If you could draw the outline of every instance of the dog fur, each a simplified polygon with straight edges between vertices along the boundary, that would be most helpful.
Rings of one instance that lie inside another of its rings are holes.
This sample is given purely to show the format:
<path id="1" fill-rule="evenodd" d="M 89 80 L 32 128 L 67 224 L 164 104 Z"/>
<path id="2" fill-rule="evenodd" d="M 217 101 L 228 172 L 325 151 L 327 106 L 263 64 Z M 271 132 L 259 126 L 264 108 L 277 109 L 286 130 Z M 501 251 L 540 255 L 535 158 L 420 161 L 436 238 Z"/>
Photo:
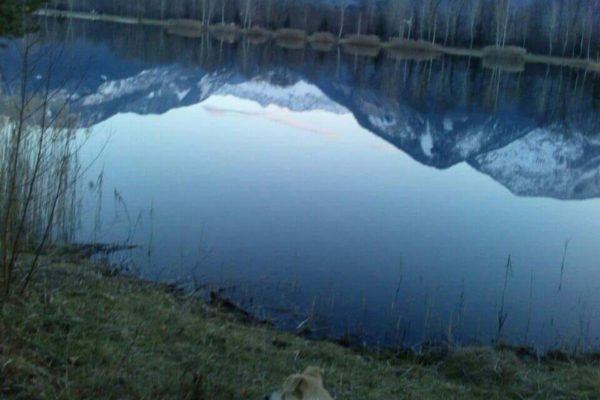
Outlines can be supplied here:
<path id="1" fill-rule="evenodd" d="M 265 397 L 265 400 L 334 400 L 331 396 L 324 388 L 320 369 L 315 367 L 307 367 L 302 374 L 294 374 L 287 378 L 281 391 L 275 392 L 269 396 Z"/>

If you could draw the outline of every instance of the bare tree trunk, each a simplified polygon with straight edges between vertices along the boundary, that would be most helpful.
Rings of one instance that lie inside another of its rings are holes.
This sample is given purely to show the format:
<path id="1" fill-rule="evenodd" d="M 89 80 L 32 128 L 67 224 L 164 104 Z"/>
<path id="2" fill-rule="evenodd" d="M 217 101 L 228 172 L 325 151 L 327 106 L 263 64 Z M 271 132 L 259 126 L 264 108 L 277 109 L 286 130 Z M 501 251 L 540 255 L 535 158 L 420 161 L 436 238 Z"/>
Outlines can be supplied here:
<path id="1" fill-rule="evenodd" d="M 342 38 L 344 30 L 345 20 L 345 15 L 346 5 L 345 3 L 341 5 L 340 23 L 340 27 L 338 35 L 338 38 Z"/>
<path id="2" fill-rule="evenodd" d="M 211 2 L 209 5 L 208 13 L 206 22 L 204 26 L 205 27 L 207 27 L 211 25 L 211 21 L 213 20 L 214 8 L 214 4 L 212 0 L 211 1 Z"/>
<path id="3" fill-rule="evenodd" d="M 438 15 L 437 8 L 434 15 L 433 25 L 433 29 L 432 36 L 431 40 L 434 45 L 436 41 L 437 31 L 437 27 Z"/>
<path id="4" fill-rule="evenodd" d="M 160 0 L 160 16 L 161 20 L 164 20 L 165 18 L 165 6 L 166 0 Z"/>
<path id="5" fill-rule="evenodd" d="M 419 23 L 419 39 L 423 39 L 424 37 L 425 13 L 426 15 L 425 10 L 426 5 L 425 1 L 422 2 L 421 13 L 421 17 Z"/>
<path id="6" fill-rule="evenodd" d="M 266 12 L 266 16 L 265 25 L 269 26 L 271 22 L 272 18 L 272 0 L 268 0 L 267 3 Z"/>
<path id="7" fill-rule="evenodd" d="M 579 52 L 579 57 L 581 58 L 583 55 L 584 44 L 585 32 L 585 27 L 582 21 L 581 26 L 582 26 L 581 31 L 580 47 Z"/>
<path id="8" fill-rule="evenodd" d="M 500 0 L 496 4 L 495 16 L 496 34 L 495 44 L 496 46 L 500 46 L 501 42 L 501 30 L 501 21 L 502 17 L 501 12 L 502 8 L 501 3 L 499 3 Z"/>
<path id="9" fill-rule="evenodd" d="M 587 57 L 588 61 L 591 57 L 591 46 L 593 34 L 593 24 L 591 15 L 590 14 L 589 21 L 589 31 L 588 40 Z"/>
<path id="10" fill-rule="evenodd" d="M 304 19 L 304 28 L 308 33 L 308 26 L 309 12 L 308 5 L 305 10 Z"/>
<path id="11" fill-rule="evenodd" d="M 502 47 L 504 47 L 506 43 L 508 28 L 509 20 L 510 16 L 511 0 L 507 0 L 506 8 L 505 13 L 504 27 L 503 34 L 502 43 Z"/>
<path id="12" fill-rule="evenodd" d="M 568 45 L 570 29 L 570 28 L 567 24 L 566 29 L 565 38 L 563 42 L 563 49 L 562 53 L 563 57 L 567 54 L 566 53 Z"/>
<path id="13" fill-rule="evenodd" d="M 529 18 L 525 18 L 524 21 L 523 31 L 522 46 L 524 49 L 526 46 L 528 33 L 529 25 Z"/>
<path id="14" fill-rule="evenodd" d="M 549 55 L 552 55 L 553 52 L 554 34 L 555 29 L 558 17 L 558 11 L 557 4 L 556 2 L 552 2 L 551 9 L 550 21 L 549 38 Z"/>
<path id="15" fill-rule="evenodd" d="M 246 0 L 246 8 L 244 20 L 244 28 L 249 28 L 251 25 L 252 24 L 250 12 L 251 12 L 251 4 L 252 0 Z"/>
<path id="16" fill-rule="evenodd" d="M 446 15 L 445 26 L 444 40 L 443 42 L 444 46 L 447 45 L 449 35 L 450 31 L 450 22 L 451 14 L 452 10 L 450 4 L 452 3 L 449 3 L 448 8 Z"/>
<path id="17" fill-rule="evenodd" d="M 481 0 L 472 0 L 471 7 L 471 11 L 470 18 L 471 16 L 470 31 L 470 48 L 473 48 L 474 44 L 475 24 L 476 26 L 477 19 L 479 18 L 481 10 Z"/>

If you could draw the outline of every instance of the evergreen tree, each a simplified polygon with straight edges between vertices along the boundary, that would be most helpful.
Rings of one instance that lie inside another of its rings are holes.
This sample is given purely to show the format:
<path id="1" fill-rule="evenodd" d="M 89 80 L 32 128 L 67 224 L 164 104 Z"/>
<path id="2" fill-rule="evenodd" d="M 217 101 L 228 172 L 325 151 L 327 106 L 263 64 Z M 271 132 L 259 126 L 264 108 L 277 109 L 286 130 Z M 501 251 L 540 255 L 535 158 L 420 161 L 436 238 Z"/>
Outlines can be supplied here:
<path id="1" fill-rule="evenodd" d="M 319 31 L 328 31 L 329 25 L 327 17 L 324 16 L 321 21 L 319 27 Z"/>
<path id="2" fill-rule="evenodd" d="M 380 14 L 375 29 L 375 34 L 381 38 L 383 39 L 387 38 L 387 24 L 385 18 L 383 14 Z"/>
<path id="3" fill-rule="evenodd" d="M 234 14 L 234 16 L 233 21 L 235 25 L 241 25 L 241 18 L 239 10 L 236 10 Z"/>
<path id="4" fill-rule="evenodd" d="M 0 36 L 19 36 L 24 34 L 26 30 L 24 23 L 25 15 L 33 12 L 41 6 L 43 0 L 0 0 Z"/>

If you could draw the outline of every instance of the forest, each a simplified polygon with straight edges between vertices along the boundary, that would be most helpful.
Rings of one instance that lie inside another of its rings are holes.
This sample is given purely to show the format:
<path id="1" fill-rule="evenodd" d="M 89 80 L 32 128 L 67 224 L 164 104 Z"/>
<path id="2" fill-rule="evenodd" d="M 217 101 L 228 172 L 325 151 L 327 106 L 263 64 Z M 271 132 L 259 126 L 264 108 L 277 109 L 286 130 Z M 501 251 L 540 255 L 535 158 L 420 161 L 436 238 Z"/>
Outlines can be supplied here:
<path id="1" fill-rule="evenodd" d="M 303 29 L 308 32 L 327 31 L 340 37 L 347 34 L 376 35 L 385 40 L 392 38 L 419 39 L 442 45 L 474 48 L 488 45 L 525 47 L 528 51 L 547 55 L 593 59 L 600 58 L 600 0 L 386 0 L 345 0 L 329 1 L 307 0 L 156 0 L 50 0 L 47 7 L 63 10 L 101 13 L 143 18 L 178 19 L 196 19 L 206 24 L 233 23 L 245 28 L 256 26 L 272 29 L 289 28 Z"/>
<path id="2" fill-rule="evenodd" d="M 42 0 L 3 0 L 0 3 L 0 36 L 13 35 L 22 35 L 24 29 L 23 22 L 24 16 L 37 9 L 42 5 Z"/>

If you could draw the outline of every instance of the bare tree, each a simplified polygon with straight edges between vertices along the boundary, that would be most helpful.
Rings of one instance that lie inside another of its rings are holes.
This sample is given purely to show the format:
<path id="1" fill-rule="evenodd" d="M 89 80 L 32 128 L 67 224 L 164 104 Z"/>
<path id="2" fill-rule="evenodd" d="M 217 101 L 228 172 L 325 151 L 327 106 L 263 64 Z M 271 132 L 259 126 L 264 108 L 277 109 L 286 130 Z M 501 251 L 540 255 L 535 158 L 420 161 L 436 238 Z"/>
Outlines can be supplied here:
<path id="1" fill-rule="evenodd" d="M 244 28 L 248 28 L 252 26 L 252 0 L 245 0 L 245 8 L 244 19 L 243 24 Z"/>
<path id="2" fill-rule="evenodd" d="M 505 46 L 506 42 L 508 28 L 510 16 L 511 4 L 511 0 L 498 0 L 495 4 L 495 19 L 496 35 L 495 42 L 496 46 L 503 47 Z"/>
<path id="3" fill-rule="evenodd" d="M 395 1 L 388 2 L 388 8 L 387 13 L 389 26 L 397 26 L 398 35 L 401 39 L 405 36 L 404 34 L 407 29 L 408 31 L 408 37 L 410 38 L 412 27 L 413 16 L 412 12 L 412 8 L 407 0 L 399 0 Z M 408 10 L 410 8 L 410 13 Z"/>
<path id="4" fill-rule="evenodd" d="M 166 0 L 160 0 L 160 19 L 163 20 L 165 19 L 165 12 L 166 4 Z"/>
<path id="5" fill-rule="evenodd" d="M 481 12 L 481 0 L 471 0 L 469 17 L 470 21 L 470 48 L 473 48 L 474 42 L 474 34 L 475 26 L 479 19 Z"/>
<path id="6" fill-rule="evenodd" d="M 430 8 L 429 23 L 430 29 L 430 38 L 431 42 L 435 44 L 437 35 L 438 22 L 439 10 L 442 0 L 435 0 L 433 3 L 433 7 Z"/>
<path id="7" fill-rule="evenodd" d="M 558 20 L 558 5 L 556 1 L 552 0 L 551 2 L 550 9 L 549 20 L 548 41 L 549 55 L 552 55 L 553 51 L 554 39 L 556 27 Z"/>
<path id="8" fill-rule="evenodd" d="M 360 12 L 358 17 L 357 30 L 357 35 L 359 35 L 360 36 L 362 32 L 362 24 L 363 14 L 364 13 Z"/>
<path id="9" fill-rule="evenodd" d="M 588 32 L 588 40 L 587 57 L 588 61 L 591 58 L 592 54 L 592 40 L 594 29 L 594 23 L 592 19 L 592 13 L 588 14 L 588 23 L 589 27 Z"/>
<path id="10" fill-rule="evenodd" d="M 340 25 L 339 29 L 338 38 L 342 38 L 344 30 L 345 22 L 345 17 L 347 5 L 347 0 L 343 0 L 340 5 Z"/>
<path id="11" fill-rule="evenodd" d="M 506 0 L 506 8 L 504 12 L 504 25 L 502 41 L 502 46 L 503 48 L 506 44 L 507 37 L 508 33 L 508 29 L 511 12 L 510 13 L 511 7 L 511 0 Z"/>

